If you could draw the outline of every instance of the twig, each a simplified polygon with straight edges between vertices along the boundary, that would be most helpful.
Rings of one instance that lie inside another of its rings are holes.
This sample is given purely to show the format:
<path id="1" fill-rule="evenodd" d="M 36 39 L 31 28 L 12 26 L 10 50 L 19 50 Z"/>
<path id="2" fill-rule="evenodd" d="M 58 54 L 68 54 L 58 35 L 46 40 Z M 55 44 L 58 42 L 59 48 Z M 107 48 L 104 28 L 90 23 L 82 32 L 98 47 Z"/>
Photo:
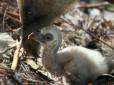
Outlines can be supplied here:
<path id="1" fill-rule="evenodd" d="M 100 3 L 88 4 L 84 4 L 77 7 L 79 8 L 96 8 L 104 6 L 107 6 L 111 4 L 107 2 L 102 2 L 104 3 Z"/>
<path id="2" fill-rule="evenodd" d="M 15 13 L 7 12 L 7 16 L 12 19 L 19 23 L 21 23 L 19 18 L 19 14 L 17 13 Z"/>
<path id="3" fill-rule="evenodd" d="M 109 47 L 114 51 L 114 48 L 101 39 L 92 33 L 90 33 L 86 30 L 85 29 L 86 26 L 83 27 L 85 28 L 81 29 L 86 32 L 88 34 L 100 41 L 104 44 L 108 46 Z M 93 24 L 95 20 L 96 17 L 96 15 L 87 27 L 86 29 L 92 28 L 91 27 Z M 61 18 L 64 22 L 69 23 L 72 27 L 73 25 L 73 28 L 77 27 L 71 22 L 69 22 L 63 18 Z"/>
<path id="4" fill-rule="evenodd" d="M 17 39 L 16 42 L 17 45 L 16 48 L 14 55 L 13 60 L 11 67 L 12 70 L 15 70 L 17 66 L 19 58 L 19 54 L 21 46 L 22 40 L 20 40 L 20 43 Z"/>
<path id="5" fill-rule="evenodd" d="M 97 8 L 102 10 L 101 6 L 102 7 L 111 5 L 111 3 L 105 2 L 101 3 L 97 3 L 91 4 L 82 4 L 77 7 L 78 8 Z M 110 12 L 114 12 L 114 9 L 105 9 Z"/>
<path id="6" fill-rule="evenodd" d="M 108 44 L 100 38 L 92 33 L 88 32 L 87 30 L 90 29 L 92 26 L 95 20 L 96 16 L 92 19 L 92 20 L 88 26 L 86 31 L 85 29 L 81 29 L 93 37 L 100 41 L 104 44 L 108 46 L 109 47 L 114 51 L 114 48 Z"/>
<path id="7" fill-rule="evenodd" d="M 8 6 L 7 6 L 4 13 L 3 18 L 2 25 L 3 29 L 3 33 L 5 30 L 5 17 L 7 12 Z"/>
<path id="8" fill-rule="evenodd" d="M 15 47 L 16 46 L 13 46 L 8 48 L 2 52 L 0 52 L 0 55 L 3 55 L 4 54 L 11 49 Z"/>

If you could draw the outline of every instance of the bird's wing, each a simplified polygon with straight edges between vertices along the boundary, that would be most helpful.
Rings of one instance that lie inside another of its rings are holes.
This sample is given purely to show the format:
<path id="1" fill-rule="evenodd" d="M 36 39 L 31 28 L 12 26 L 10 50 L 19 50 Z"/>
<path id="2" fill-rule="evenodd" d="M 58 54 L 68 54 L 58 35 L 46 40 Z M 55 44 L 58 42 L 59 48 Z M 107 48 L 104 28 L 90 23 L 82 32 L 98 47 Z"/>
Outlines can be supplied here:
<path id="1" fill-rule="evenodd" d="M 60 62 L 61 63 L 64 65 L 68 63 L 74 59 L 74 55 L 73 57 L 71 51 L 72 48 L 68 48 L 70 47 L 63 49 L 63 50 L 58 52 L 58 59 Z"/>

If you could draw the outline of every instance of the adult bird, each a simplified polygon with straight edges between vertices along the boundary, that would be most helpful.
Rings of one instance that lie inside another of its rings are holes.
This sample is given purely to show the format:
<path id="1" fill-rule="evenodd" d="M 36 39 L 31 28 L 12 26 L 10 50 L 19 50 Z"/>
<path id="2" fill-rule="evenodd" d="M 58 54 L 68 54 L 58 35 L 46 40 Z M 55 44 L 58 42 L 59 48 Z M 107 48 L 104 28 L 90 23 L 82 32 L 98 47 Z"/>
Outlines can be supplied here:
<path id="1" fill-rule="evenodd" d="M 33 33 L 30 37 L 29 35 L 29 39 L 32 39 L 37 42 L 41 44 L 42 47 L 41 52 L 42 58 L 42 62 L 45 68 L 52 74 L 58 76 L 63 76 L 67 79 L 65 80 L 71 84 L 69 85 L 88 85 L 88 83 L 92 83 L 96 85 L 97 85 L 95 81 L 96 79 L 99 75 L 109 73 L 114 68 L 114 64 L 113 60 L 107 58 L 101 55 L 101 53 L 97 51 L 89 49 L 79 46 L 70 46 L 59 51 L 58 50 L 61 45 L 62 39 L 60 30 L 55 26 L 49 26 L 41 29 L 41 33 L 36 33 L 38 32 Z"/>
<path id="2" fill-rule="evenodd" d="M 32 32 L 39 31 L 41 28 L 49 25 L 53 23 L 52 22 L 67 10 L 70 6 L 71 5 L 76 1 L 78 0 L 50 0 L 52 1 L 48 0 L 17 0 L 18 5 L 20 13 L 20 19 L 22 23 L 23 27 L 22 25 L 23 33 L 23 46 L 27 52 L 29 54 L 34 56 L 38 56 L 39 50 L 40 45 L 34 41 L 30 40 L 27 39 L 28 35 Z"/>

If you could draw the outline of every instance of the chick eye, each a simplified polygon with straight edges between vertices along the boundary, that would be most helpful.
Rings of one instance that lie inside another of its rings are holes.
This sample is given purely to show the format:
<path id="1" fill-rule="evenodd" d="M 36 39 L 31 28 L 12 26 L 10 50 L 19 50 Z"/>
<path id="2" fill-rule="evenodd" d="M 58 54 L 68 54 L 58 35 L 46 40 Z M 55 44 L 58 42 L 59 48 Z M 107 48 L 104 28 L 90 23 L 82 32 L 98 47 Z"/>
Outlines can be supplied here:
<path id="1" fill-rule="evenodd" d="M 45 36 L 45 40 L 47 41 L 51 41 L 53 39 L 53 35 L 51 33 L 47 33 Z"/>

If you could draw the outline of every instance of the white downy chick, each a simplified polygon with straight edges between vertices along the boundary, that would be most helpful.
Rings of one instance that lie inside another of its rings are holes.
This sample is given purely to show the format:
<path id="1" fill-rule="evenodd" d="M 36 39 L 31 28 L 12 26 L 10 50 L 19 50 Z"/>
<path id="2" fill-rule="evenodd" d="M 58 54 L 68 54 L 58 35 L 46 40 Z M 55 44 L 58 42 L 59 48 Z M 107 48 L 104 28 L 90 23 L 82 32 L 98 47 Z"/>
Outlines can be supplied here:
<path id="1" fill-rule="evenodd" d="M 45 68 L 52 74 L 58 76 L 63 76 L 65 77 L 67 82 L 69 82 L 70 85 L 86 85 L 91 82 L 91 83 L 95 84 L 95 81 L 98 76 L 102 74 L 109 73 L 109 70 L 111 70 L 113 66 L 111 65 L 114 65 L 110 59 L 106 59 L 108 58 L 102 56 L 100 52 L 92 50 L 79 46 L 70 46 L 59 51 L 58 50 L 61 44 L 62 40 L 61 33 L 59 29 L 55 26 L 50 26 L 42 29 L 40 34 L 38 33 L 34 33 L 32 37 L 32 39 L 40 43 L 42 47 L 42 62 Z"/>

